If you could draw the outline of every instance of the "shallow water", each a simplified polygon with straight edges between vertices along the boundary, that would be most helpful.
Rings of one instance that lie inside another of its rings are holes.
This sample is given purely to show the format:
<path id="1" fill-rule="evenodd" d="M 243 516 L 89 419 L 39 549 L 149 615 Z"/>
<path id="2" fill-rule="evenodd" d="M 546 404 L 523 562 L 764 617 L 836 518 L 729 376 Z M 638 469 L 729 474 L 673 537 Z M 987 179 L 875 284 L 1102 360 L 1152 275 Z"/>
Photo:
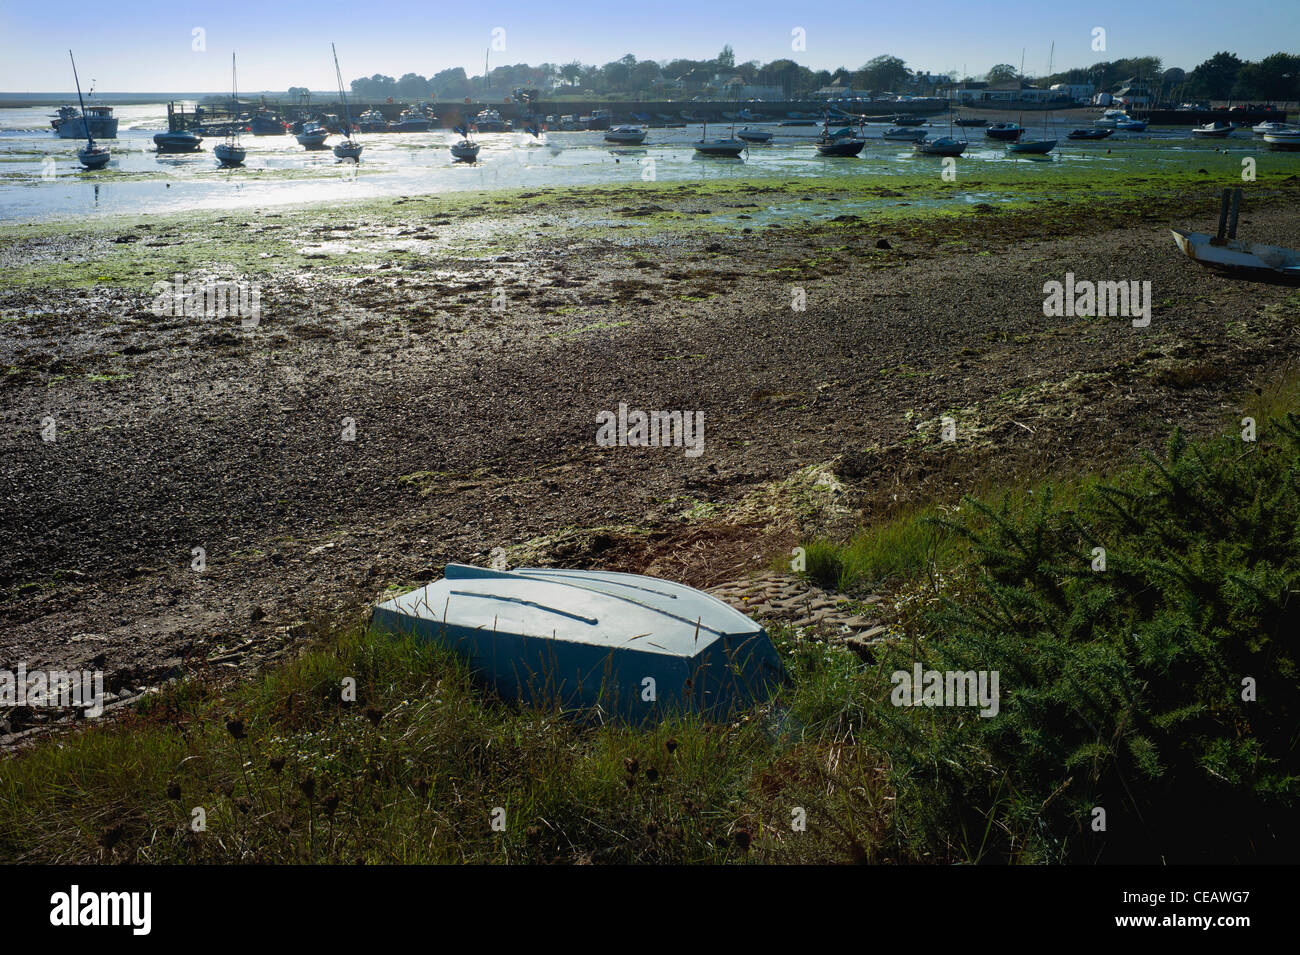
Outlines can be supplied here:
<path id="1" fill-rule="evenodd" d="M 85 172 L 75 158 L 80 141 L 58 139 L 48 125 L 53 108 L 0 109 L 0 221 L 21 222 L 99 215 L 123 215 L 272 206 L 471 190 L 636 183 L 645 180 L 692 182 L 700 180 L 809 177 L 850 174 L 879 177 L 941 168 L 941 159 L 913 155 L 911 144 L 883 140 L 884 123 L 866 127 L 867 145 L 859 159 L 830 159 L 818 156 L 810 145 L 819 129 L 758 124 L 774 132 L 772 144 L 751 147 L 743 160 L 698 157 L 690 145 L 702 135 L 698 124 L 682 129 L 651 129 L 642 148 L 616 148 L 604 143 L 600 132 L 551 132 L 536 140 L 522 133 L 481 134 L 482 152 L 476 165 L 452 163 L 447 147 L 458 137 L 448 129 L 415 134 L 361 134 L 365 149 L 360 164 L 337 161 L 330 150 L 308 152 L 292 137 L 241 137 L 249 155 L 243 169 L 221 170 L 210 150 L 221 138 L 205 138 L 203 151 L 185 155 L 157 155 L 151 136 L 166 127 L 165 104 L 118 107 L 119 138 L 107 142 L 114 156 L 106 170 Z M 964 177 L 973 170 L 1019 164 L 1028 175 L 1050 175 L 1059 164 L 1096 163 L 1101 172 L 1106 165 L 1147 162 L 1155 173 L 1166 163 L 1184 166 L 1200 155 L 1223 150 L 1261 156 L 1268 153 L 1260 140 L 1242 132 L 1225 141 L 1196 140 L 1184 129 L 1159 129 L 1141 133 L 1117 133 L 1102 142 L 1072 143 L 1064 135 L 1079 122 L 1051 123 L 1047 133 L 1061 142 L 1052 157 L 1017 158 L 984 138 L 982 129 L 965 130 L 972 143 L 959 162 Z M 953 194 L 952 203 L 979 201 L 966 194 Z M 1300 168 L 1296 154 L 1274 154 Z M 932 138 L 949 133 L 938 124 L 929 130 Z M 710 135 L 725 135 L 727 127 L 714 125 Z M 1030 126 L 1034 137 L 1041 135 L 1042 126 Z"/>

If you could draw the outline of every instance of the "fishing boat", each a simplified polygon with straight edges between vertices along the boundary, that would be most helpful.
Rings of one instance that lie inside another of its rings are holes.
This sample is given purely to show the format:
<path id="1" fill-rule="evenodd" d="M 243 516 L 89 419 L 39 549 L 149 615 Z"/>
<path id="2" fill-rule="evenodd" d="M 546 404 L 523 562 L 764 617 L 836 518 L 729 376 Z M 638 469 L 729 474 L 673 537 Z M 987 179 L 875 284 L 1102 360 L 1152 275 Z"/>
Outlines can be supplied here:
<path id="1" fill-rule="evenodd" d="M 59 138 L 72 139 L 81 138 L 88 130 L 90 135 L 102 139 L 113 139 L 117 137 L 118 119 L 113 117 L 113 107 L 93 104 L 80 111 L 68 105 L 60 107 L 56 116 L 51 119 L 51 126 Z"/>
<path id="2" fill-rule="evenodd" d="M 1067 139 L 1074 140 L 1100 140 L 1105 139 L 1114 134 L 1115 130 L 1111 128 L 1091 127 L 1093 128 L 1080 128 L 1072 130 L 1067 134 Z"/>
<path id="3" fill-rule="evenodd" d="M 228 128 L 225 141 L 214 147 L 214 153 L 221 166 L 232 168 L 242 165 L 246 157 L 246 149 L 239 143 L 238 122 Z M 235 55 L 232 51 L 232 99 L 237 108 L 238 100 L 236 66 Z"/>
<path id="4" fill-rule="evenodd" d="M 1295 151 L 1300 150 L 1300 129 L 1296 128 L 1269 131 L 1263 134 L 1263 140 L 1272 149 L 1282 151 Z"/>
<path id="5" fill-rule="evenodd" d="M 500 132 L 508 132 L 512 130 L 512 124 L 503 120 L 499 112 L 491 108 L 480 111 L 473 120 L 475 128 L 479 132 L 493 133 Z"/>
<path id="6" fill-rule="evenodd" d="M 1006 122 L 998 122 L 985 128 L 985 136 L 990 139 L 1001 141 L 1013 142 L 1019 140 L 1026 131 L 1016 123 Z"/>
<path id="7" fill-rule="evenodd" d="M 325 148 L 326 142 L 330 134 L 329 130 L 319 123 L 312 121 L 303 124 L 300 132 L 296 135 L 297 142 L 305 148 L 311 150 L 320 150 Z"/>
<path id="8" fill-rule="evenodd" d="M 882 137 L 888 140 L 918 142 L 926 139 L 928 135 L 926 131 L 922 129 L 914 127 L 891 127 L 882 132 Z"/>
<path id="9" fill-rule="evenodd" d="M 431 121 L 426 115 L 415 107 L 402 110 L 397 120 L 387 124 L 387 132 L 425 132 L 430 129 Z M 363 114 L 362 119 L 367 115 Z"/>
<path id="10" fill-rule="evenodd" d="M 442 579 L 373 607 L 372 625 L 405 638 L 446 648 L 463 658 L 474 677 L 505 700 L 540 706 L 555 706 L 634 723 L 647 723 L 689 712 L 723 720 L 766 700 L 789 679 L 764 628 L 718 599 L 682 584 L 632 574 L 562 568 L 498 570 L 448 563 Z"/>
<path id="11" fill-rule="evenodd" d="M 604 141 L 620 145 L 641 145 L 645 140 L 647 133 L 645 129 L 631 125 L 617 125 L 604 132 Z"/>
<path id="12" fill-rule="evenodd" d="M 1205 138 L 1228 138 L 1234 131 L 1234 126 L 1216 121 L 1201 126 L 1193 127 L 1191 131 L 1194 136 Z"/>
<path id="13" fill-rule="evenodd" d="M 1258 124 L 1251 128 L 1255 135 L 1262 136 L 1267 133 L 1274 132 L 1283 132 L 1290 130 L 1297 129 L 1297 127 L 1280 122 L 1272 121 L 1266 121 Z"/>
<path id="14" fill-rule="evenodd" d="M 337 159 L 358 161 L 363 149 L 363 145 L 352 137 L 353 125 L 340 70 L 338 63 L 335 45 L 331 42 L 331 48 L 334 60 L 339 91 L 342 104 L 344 108 L 344 134 L 345 138 L 343 142 L 335 145 L 333 151 Z"/>
<path id="15" fill-rule="evenodd" d="M 370 109 L 363 112 L 358 118 L 359 131 L 368 133 L 383 132 L 388 130 L 389 124 L 381 112 L 375 109 Z"/>
<path id="16" fill-rule="evenodd" d="M 462 136 L 461 140 L 451 145 L 450 150 L 453 159 L 457 162 L 472 163 L 476 161 L 480 151 L 480 144 L 472 140 L 468 124 L 456 127 L 455 131 Z"/>
<path id="17" fill-rule="evenodd" d="M 737 131 L 736 136 L 746 142 L 753 144 L 766 144 L 771 142 L 773 135 L 770 131 L 749 127 L 745 127 Z"/>
<path id="18" fill-rule="evenodd" d="M 249 124 L 250 131 L 254 136 L 277 135 L 285 135 L 287 131 L 287 125 L 279 115 L 265 109 L 258 109 L 251 118 Z"/>
<path id="19" fill-rule="evenodd" d="M 158 153 L 189 153 L 201 150 L 202 137 L 189 130 L 173 130 L 157 133 L 152 137 Z"/>
<path id="20" fill-rule="evenodd" d="M 694 149 L 698 155 L 713 157 L 736 158 L 749 146 L 746 142 L 735 137 L 709 139 L 707 135 L 707 121 L 702 126 L 702 138 L 693 144 Z"/>
<path id="21" fill-rule="evenodd" d="M 111 155 L 108 147 L 97 145 L 94 141 L 90 124 L 84 114 L 84 100 L 82 96 L 72 51 L 69 50 L 79 102 L 83 109 L 83 131 L 86 137 L 86 145 L 78 149 L 78 158 L 83 167 L 89 170 L 101 169 L 110 161 Z"/>

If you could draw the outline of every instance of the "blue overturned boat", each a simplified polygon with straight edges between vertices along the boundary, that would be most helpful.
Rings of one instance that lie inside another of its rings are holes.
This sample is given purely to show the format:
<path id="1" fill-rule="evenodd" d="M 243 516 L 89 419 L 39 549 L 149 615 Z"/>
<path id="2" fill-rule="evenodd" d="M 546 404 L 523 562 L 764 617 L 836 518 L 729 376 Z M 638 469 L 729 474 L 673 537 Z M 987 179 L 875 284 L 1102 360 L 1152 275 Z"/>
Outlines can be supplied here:
<path id="1" fill-rule="evenodd" d="M 466 658 L 472 670 L 506 700 L 598 711 L 636 723 L 658 720 L 670 714 L 692 712 L 719 719 L 763 701 L 788 679 L 769 637 L 758 624 L 716 598 L 684 585 L 633 574 L 562 569 L 491 570 L 453 563 L 446 566 L 444 579 L 375 606 L 371 623 L 383 629 L 450 648 Z"/>

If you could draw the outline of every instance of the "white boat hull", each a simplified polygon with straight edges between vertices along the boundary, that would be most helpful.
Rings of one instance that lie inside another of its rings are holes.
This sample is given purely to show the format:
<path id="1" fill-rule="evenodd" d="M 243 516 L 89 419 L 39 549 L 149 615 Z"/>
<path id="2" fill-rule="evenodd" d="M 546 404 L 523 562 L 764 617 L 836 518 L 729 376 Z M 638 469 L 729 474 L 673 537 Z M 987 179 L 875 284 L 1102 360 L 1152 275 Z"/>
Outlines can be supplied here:
<path id="1" fill-rule="evenodd" d="M 1300 252 L 1283 247 L 1230 240 L 1220 242 L 1208 234 L 1175 230 L 1171 230 L 1178 248 L 1189 258 L 1206 267 L 1231 271 L 1241 271 L 1262 274 L 1274 274 L 1292 279 L 1300 279 Z"/>

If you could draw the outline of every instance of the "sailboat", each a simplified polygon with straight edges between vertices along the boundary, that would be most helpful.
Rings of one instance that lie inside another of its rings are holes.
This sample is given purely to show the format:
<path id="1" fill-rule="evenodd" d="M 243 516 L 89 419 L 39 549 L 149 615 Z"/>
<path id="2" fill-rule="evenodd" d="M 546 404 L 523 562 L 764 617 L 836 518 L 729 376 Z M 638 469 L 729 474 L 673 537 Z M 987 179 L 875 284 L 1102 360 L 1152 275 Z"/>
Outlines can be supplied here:
<path id="1" fill-rule="evenodd" d="M 707 121 L 704 121 L 702 128 L 702 138 L 693 144 L 696 152 L 701 155 L 715 157 L 738 158 L 741 152 L 745 150 L 748 144 L 734 135 L 734 123 L 732 136 L 728 138 L 708 139 L 707 134 Z"/>
<path id="2" fill-rule="evenodd" d="M 455 127 L 455 132 L 459 133 L 464 138 L 450 146 L 450 151 L 455 161 L 471 163 L 475 162 L 482 146 L 471 138 L 469 122 L 466 122 L 459 126 Z"/>
<path id="3" fill-rule="evenodd" d="M 832 134 L 829 127 L 829 110 L 824 115 L 824 125 L 822 133 L 814 143 L 816 149 L 819 155 L 831 157 L 856 157 L 861 153 L 865 145 L 865 138 L 853 136 L 851 127 L 845 127 Z"/>
<path id="4" fill-rule="evenodd" d="M 214 148 L 214 152 L 222 167 L 234 168 L 242 165 L 246 157 L 246 149 L 239 143 L 239 114 L 235 55 L 232 51 L 232 99 L 234 104 L 235 122 L 228 129 L 225 141 Z"/>
<path id="5" fill-rule="evenodd" d="M 921 140 L 914 143 L 914 152 L 919 155 L 925 155 L 945 157 L 956 157 L 962 155 L 969 143 L 965 141 L 959 141 L 954 138 L 952 130 L 953 118 L 950 110 L 949 115 L 949 133 L 947 137 L 941 137 L 931 141 Z"/>
<path id="6" fill-rule="evenodd" d="M 91 170 L 101 169 L 108 163 L 111 157 L 110 150 L 104 146 L 97 146 L 91 136 L 89 122 L 86 117 L 85 107 L 77 75 L 74 57 L 69 49 L 70 60 L 74 71 L 74 78 L 77 87 L 79 103 L 81 107 L 82 124 L 86 135 L 87 144 L 78 150 L 78 159 L 85 168 Z"/>
<path id="7" fill-rule="evenodd" d="M 1057 140 L 1048 138 L 1048 119 L 1050 112 L 1050 99 L 1044 112 L 1043 140 L 1022 140 L 1007 143 L 1008 151 L 1014 153 L 1044 155 L 1049 153 L 1057 146 Z M 1049 65 L 1048 75 L 1051 76 L 1052 62 L 1054 58 L 1054 44 L 1053 42 Z"/>
<path id="8" fill-rule="evenodd" d="M 336 50 L 332 42 L 331 47 L 333 53 L 339 90 L 344 108 L 346 127 L 345 138 L 344 142 L 334 145 L 333 151 L 337 158 L 344 159 L 359 160 L 363 148 L 362 144 L 352 138 L 352 122 L 340 70 L 338 64 Z"/>

